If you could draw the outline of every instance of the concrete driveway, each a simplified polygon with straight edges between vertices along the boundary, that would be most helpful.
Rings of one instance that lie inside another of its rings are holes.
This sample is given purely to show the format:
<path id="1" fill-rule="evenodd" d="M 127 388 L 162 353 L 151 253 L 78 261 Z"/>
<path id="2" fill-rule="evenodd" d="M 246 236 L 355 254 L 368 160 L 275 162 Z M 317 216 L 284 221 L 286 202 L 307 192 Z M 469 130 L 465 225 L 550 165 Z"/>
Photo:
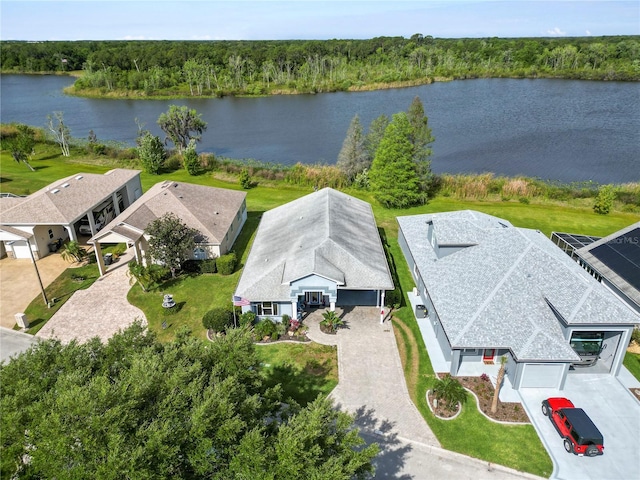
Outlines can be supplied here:
<path id="1" fill-rule="evenodd" d="M 33 345 L 38 342 L 38 339 L 32 335 L 27 334 L 22 332 L 16 331 L 0 326 L 0 362 L 8 362 L 10 358 L 19 354 L 25 351 Z"/>
<path id="2" fill-rule="evenodd" d="M 552 389 L 520 389 L 520 395 L 531 420 L 554 463 L 554 472 L 551 478 L 562 480 L 616 480 L 640 478 L 640 449 L 638 445 L 640 428 L 640 404 L 631 394 L 615 377 L 609 375 L 580 373 L 568 375 L 564 391 Z M 581 457 L 565 452 L 563 445 L 563 441 L 547 417 L 542 414 L 540 406 L 543 399 L 556 396 L 569 398 L 576 407 L 583 408 L 604 436 L 605 453 L 601 456 L 593 457 Z"/>
<path id="3" fill-rule="evenodd" d="M 71 297 L 40 330 L 36 335 L 41 338 L 56 338 L 65 343 L 75 340 L 83 343 L 97 336 L 104 342 L 120 330 L 127 329 L 137 318 L 146 323 L 146 318 L 143 312 L 127 302 L 127 295 L 130 288 L 127 263 L 132 257 L 131 252 L 119 258 L 118 263 L 111 266 L 106 274 L 98 279 L 88 289 L 76 291 Z"/>
<path id="4" fill-rule="evenodd" d="M 30 259 L 17 259 L 5 258 L 0 260 L 0 326 L 11 328 L 16 324 L 14 314 L 23 312 L 35 297 L 42 295 L 33 263 Z M 59 253 L 53 253 L 41 259 L 36 262 L 43 284 L 45 288 L 65 270 L 71 266 L 69 262 L 62 259 Z"/>
<path id="5" fill-rule="evenodd" d="M 382 450 L 374 462 L 376 469 L 376 478 L 413 479 L 462 479 L 477 480 L 484 479 L 499 480 L 528 478 L 533 480 L 538 477 L 442 449 L 437 439 L 410 399 L 392 327 L 388 319 L 381 326 L 379 309 L 368 307 L 357 307 L 344 311 L 336 308 L 337 313 L 347 321 L 347 328 L 339 330 L 337 335 L 328 335 L 321 332 L 318 325 L 321 320 L 321 311 L 316 311 L 303 320 L 309 328 L 309 337 L 318 343 L 338 345 L 339 384 L 330 395 L 338 407 L 355 415 L 356 424 L 367 442 L 377 442 Z"/>

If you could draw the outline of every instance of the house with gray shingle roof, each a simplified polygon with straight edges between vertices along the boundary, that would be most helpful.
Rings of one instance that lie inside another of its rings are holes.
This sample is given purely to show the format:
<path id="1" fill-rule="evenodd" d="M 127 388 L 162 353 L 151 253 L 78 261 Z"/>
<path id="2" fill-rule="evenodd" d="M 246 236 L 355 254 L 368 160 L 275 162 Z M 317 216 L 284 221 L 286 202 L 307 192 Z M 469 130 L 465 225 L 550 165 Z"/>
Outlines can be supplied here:
<path id="1" fill-rule="evenodd" d="M 381 241 L 370 204 L 328 187 L 264 213 L 236 290 L 235 295 L 245 311 L 253 310 L 260 317 L 280 318 L 285 314 L 295 319 L 301 306 L 316 307 L 328 307 L 361 305 L 380 306 L 384 305 L 384 292 L 394 287 Z"/>
<path id="2" fill-rule="evenodd" d="M 7 254 L 15 258 L 42 258 L 58 247 L 55 243 L 58 239 L 67 240 L 77 240 L 82 236 L 81 225 L 87 225 L 90 231 L 95 233 L 116 215 L 125 209 L 142 194 L 139 170 L 113 169 L 104 174 L 80 173 L 61 179 L 26 197 L 16 197 L 4 196 L 0 198 L 0 239 L 4 244 Z"/>
<path id="3" fill-rule="evenodd" d="M 514 388 L 541 387 L 562 388 L 567 375 L 577 370 L 617 375 L 634 325 L 640 318 L 539 231 L 515 227 L 508 221 L 475 211 L 454 212 L 398 217 L 400 245 L 416 284 L 416 290 L 421 299 L 443 355 L 449 364 L 451 374 L 456 375 L 464 362 L 493 362 L 502 355 L 507 357 L 507 375 Z"/>
<path id="4" fill-rule="evenodd" d="M 183 223 L 199 232 L 193 254 L 194 259 L 202 260 L 222 256 L 230 251 L 247 218 L 246 199 L 245 192 L 167 180 L 156 184 L 146 192 L 124 212 L 117 217 L 89 240 L 96 248 L 101 274 L 105 272 L 100 251 L 100 244 L 125 243 L 134 246 L 134 252 L 138 262 L 145 264 L 149 238 L 144 232 L 148 225 L 155 220 L 170 212 L 179 217 Z"/>

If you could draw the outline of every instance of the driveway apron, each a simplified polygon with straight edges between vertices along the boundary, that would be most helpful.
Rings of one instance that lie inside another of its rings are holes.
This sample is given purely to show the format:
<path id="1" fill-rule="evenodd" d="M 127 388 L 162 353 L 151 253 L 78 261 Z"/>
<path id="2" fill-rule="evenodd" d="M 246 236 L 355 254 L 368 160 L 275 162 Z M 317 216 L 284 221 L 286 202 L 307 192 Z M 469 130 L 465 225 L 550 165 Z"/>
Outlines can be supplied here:
<path id="1" fill-rule="evenodd" d="M 119 264 L 110 268 L 106 275 L 101 277 L 87 289 L 76 291 L 71 297 L 42 328 L 36 335 L 42 338 L 57 338 L 66 344 L 74 339 L 83 343 L 97 336 L 104 342 L 120 330 L 126 329 L 138 318 L 146 324 L 146 318 L 143 312 L 127 302 L 127 295 L 130 288 L 126 259 L 121 257 Z"/>
<path id="2" fill-rule="evenodd" d="M 640 450 L 638 446 L 640 427 L 640 404 L 625 387 L 613 375 L 576 373 L 568 376 L 564 390 L 546 389 L 521 389 L 520 394 L 527 413 L 554 462 L 554 472 L 551 478 L 561 480 L 622 480 L 640 478 Z M 541 401 L 550 397 L 565 397 L 570 399 L 576 407 L 583 408 L 604 436 L 604 455 L 595 457 L 581 457 L 565 452 L 563 445 L 563 440 L 557 432 L 548 418 L 541 413 Z"/>

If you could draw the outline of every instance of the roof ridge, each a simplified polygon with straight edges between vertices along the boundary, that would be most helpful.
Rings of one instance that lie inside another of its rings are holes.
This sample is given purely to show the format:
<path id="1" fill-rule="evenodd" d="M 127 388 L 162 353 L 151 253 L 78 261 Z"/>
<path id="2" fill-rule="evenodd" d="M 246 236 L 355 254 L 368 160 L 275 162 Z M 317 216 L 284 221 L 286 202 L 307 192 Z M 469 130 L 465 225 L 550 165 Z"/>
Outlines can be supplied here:
<path id="1" fill-rule="evenodd" d="M 482 303 L 476 310 L 474 314 L 454 340 L 454 343 L 458 343 L 462 337 L 471 327 L 479 317 L 481 313 L 493 299 L 500 288 L 517 268 L 524 258 L 533 247 L 533 246 L 530 242 L 527 246 L 497 284 Z"/>

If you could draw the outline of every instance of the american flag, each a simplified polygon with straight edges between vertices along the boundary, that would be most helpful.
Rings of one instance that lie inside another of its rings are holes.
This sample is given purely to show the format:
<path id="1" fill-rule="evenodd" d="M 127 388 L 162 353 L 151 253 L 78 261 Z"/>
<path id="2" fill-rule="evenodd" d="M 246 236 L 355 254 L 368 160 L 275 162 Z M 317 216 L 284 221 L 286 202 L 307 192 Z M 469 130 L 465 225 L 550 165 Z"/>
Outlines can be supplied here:
<path id="1" fill-rule="evenodd" d="M 251 302 L 247 299 L 240 296 L 238 296 L 234 295 L 232 299 L 234 307 L 235 306 L 243 306 L 250 305 Z"/>

